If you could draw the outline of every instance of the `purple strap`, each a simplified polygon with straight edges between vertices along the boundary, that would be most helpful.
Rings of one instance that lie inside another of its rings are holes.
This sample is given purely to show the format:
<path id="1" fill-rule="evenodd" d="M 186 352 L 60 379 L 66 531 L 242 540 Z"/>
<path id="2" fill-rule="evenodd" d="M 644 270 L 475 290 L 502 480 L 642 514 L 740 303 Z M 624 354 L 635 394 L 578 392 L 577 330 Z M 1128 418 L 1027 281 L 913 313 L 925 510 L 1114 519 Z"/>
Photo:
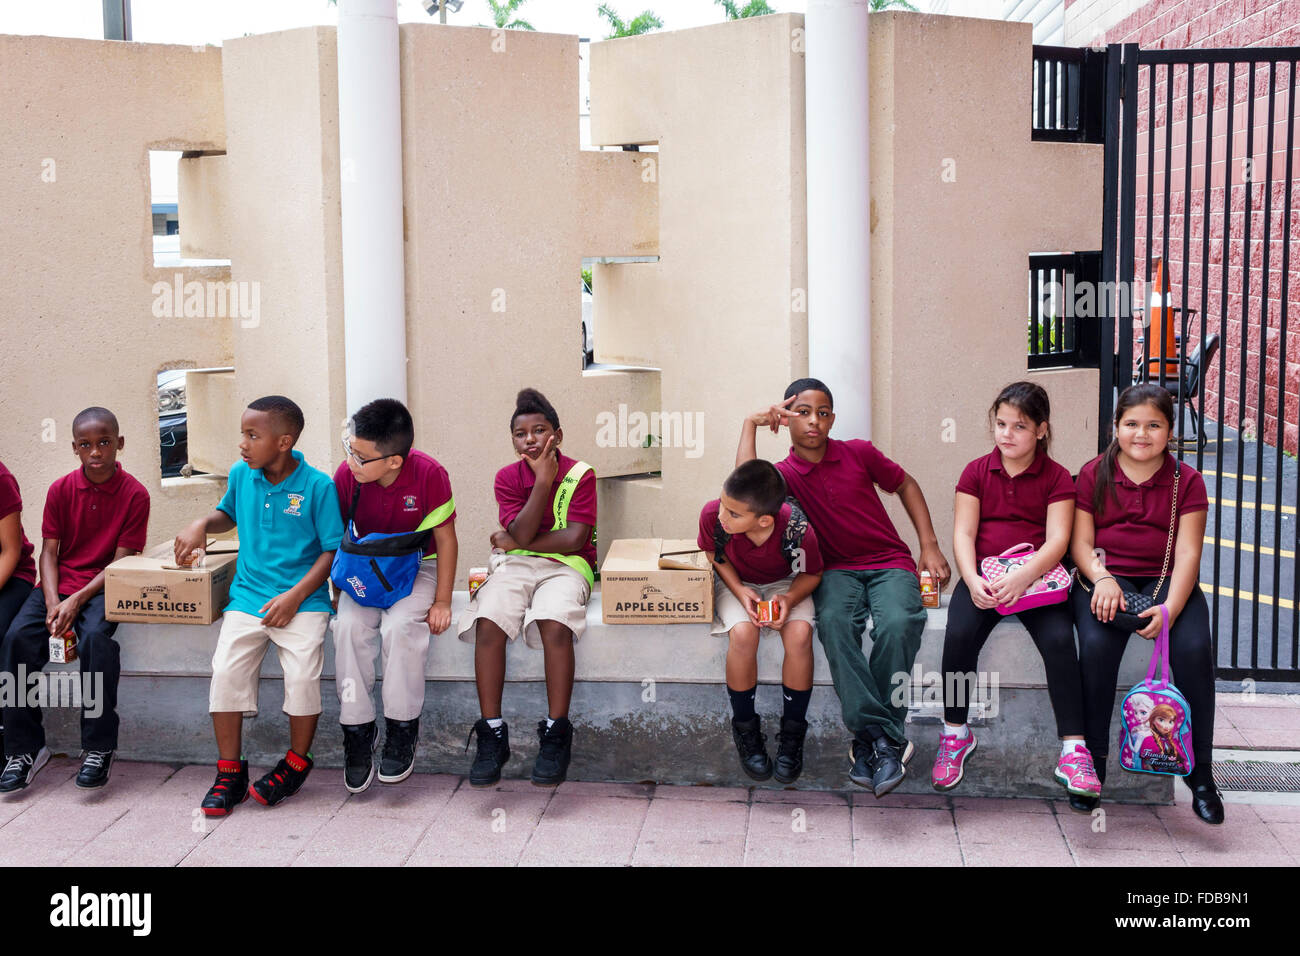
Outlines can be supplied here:
<path id="1" fill-rule="evenodd" d="M 1159 604 L 1162 624 L 1160 633 L 1156 640 L 1149 666 L 1146 681 L 1147 685 L 1153 689 L 1166 689 L 1169 682 L 1168 664 L 1169 650 L 1169 623 L 1167 607 L 1163 604 Z M 1158 684 L 1155 680 L 1156 670 L 1158 662 L 1160 664 L 1161 678 Z"/>

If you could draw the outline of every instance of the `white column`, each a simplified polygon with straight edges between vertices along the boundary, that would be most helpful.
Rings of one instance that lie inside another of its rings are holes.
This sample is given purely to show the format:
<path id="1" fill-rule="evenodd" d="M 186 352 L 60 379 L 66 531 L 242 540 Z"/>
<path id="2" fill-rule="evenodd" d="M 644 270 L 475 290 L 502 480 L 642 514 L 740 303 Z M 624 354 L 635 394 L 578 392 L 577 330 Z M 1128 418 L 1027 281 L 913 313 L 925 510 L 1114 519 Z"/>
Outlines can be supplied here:
<path id="1" fill-rule="evenodd" d="M 377 397 L 407 399 L 399 49 L 396 0 L 340 0 L 337 31 L 346 387 L 348 414 Z"/>
<path id="2" fill-rule="evenodd" d="M 837 419 L 836 434 L 841 438 L 871 438 L 869 108 L 868 45 L 869 0 L 809 0 L 805 22 L 807 213 L 809 373 L 833 389 Z"/>

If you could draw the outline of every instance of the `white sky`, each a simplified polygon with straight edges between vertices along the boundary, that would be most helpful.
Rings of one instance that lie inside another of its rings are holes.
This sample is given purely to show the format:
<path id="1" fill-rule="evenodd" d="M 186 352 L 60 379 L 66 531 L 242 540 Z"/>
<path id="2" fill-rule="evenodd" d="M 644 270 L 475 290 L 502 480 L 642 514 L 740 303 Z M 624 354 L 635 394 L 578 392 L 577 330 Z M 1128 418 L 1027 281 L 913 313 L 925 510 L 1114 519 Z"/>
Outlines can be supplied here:
<path id="1" fill-rule="evenodd" d="M 337 22 L 337 9 L 324 0 L 132 0 L 133 38 L 139 42 L 194 44 L 220 44 L 224 38 Z M 102 0 L 0 0 L 0 33 L 103 38 Z M 526 0 L 515 14 L 532 23 L 538 30 L 603 39 L 609 30 L 597 13 L 600 0 Z M 642 10 L 651 9 L 664 21 L 664 30 L 681 29 L 720 22 L 726 14 L 713 0 L 607 0 L 624 20 L 630 20 Z M 939 6 L 952 15 L 997 17 L 1006 8 L 1006 0 L 948 0 Z M 467 0 L 459 13 L 449 13 L 449 23 L 468 26 L 492 24 L 486 0 Z M 397 0 L 400 22 L 437 22 L 425 13 L 419 0 Z M 777 12 L 805 12 L 808 0 L 768 0 Z M 922 12 L 931 9 L 936 0 L 911 0 Z"/>

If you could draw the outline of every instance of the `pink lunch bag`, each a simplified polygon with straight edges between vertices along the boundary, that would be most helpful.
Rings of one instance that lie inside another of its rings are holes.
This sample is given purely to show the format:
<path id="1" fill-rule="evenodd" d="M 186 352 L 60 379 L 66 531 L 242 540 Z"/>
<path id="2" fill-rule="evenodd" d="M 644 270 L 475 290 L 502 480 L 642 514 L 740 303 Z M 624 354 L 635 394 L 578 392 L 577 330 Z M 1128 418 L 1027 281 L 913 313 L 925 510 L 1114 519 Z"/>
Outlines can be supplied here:
<path id="1" fill-rule="evenodd" d="M 1064 602 L 1068 596 L 1071 584 L 1071 578 L 1059 561 L 1056 566 L 1033 582 L 1016 602 L 1009 606 L 997 605 L 996 610 L 1003 615 L 1009 615 L 1052 604 Z M 1033 558 L 1037 552 L 1030 543 L 1021 543 L 1005 551 L 1000 555 L 983 559 L 980 563 L 980 574 L 992 584 L 1006 574 Z"/>

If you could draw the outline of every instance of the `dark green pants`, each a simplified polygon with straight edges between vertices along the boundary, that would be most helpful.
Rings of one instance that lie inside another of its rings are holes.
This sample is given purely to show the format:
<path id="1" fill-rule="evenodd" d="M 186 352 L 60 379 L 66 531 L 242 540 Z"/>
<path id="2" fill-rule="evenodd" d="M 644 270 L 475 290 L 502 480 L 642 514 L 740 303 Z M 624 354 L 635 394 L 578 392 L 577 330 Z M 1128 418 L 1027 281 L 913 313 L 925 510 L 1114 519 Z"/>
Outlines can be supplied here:
<path id="1" fill-rule="evenodd" d="M 904 742 L 911 673 L 927 618 L 921 599 L 916 574 L 899 569 L 876 570 L 827 570 L 814 594 L 817 634 L 824 649 L 847 728 L 855 734 L 870 734 L 873 729 L 883 730 L 893 741 Z M 872 619 L 870 657 L 863 652 L 863 636 L 868 615 Z"/>

